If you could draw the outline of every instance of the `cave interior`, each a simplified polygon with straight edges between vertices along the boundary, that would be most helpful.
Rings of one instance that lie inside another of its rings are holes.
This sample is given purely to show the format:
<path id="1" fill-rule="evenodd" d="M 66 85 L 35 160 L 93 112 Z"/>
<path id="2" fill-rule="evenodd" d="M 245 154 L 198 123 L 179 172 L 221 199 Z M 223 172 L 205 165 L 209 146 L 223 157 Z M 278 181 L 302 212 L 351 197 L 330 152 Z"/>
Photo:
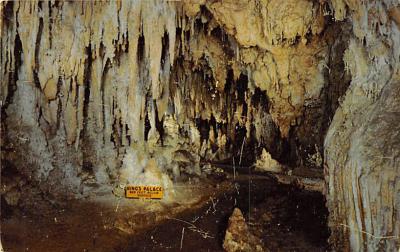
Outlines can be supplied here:
<path id="1" fill-rule="evenodd" d="M 395 0 L 201 0 L 179 1 L 142 0 L 89 1 L 22 0 L 0 2 L 1 26 L 1 244 L 3 251 L 328 251 L 400 251 L 400 3 Z M 128 197 L 128 186 L 156 186 L 162 188 L 162 196 L 154 200 L 146 196 Z"/>

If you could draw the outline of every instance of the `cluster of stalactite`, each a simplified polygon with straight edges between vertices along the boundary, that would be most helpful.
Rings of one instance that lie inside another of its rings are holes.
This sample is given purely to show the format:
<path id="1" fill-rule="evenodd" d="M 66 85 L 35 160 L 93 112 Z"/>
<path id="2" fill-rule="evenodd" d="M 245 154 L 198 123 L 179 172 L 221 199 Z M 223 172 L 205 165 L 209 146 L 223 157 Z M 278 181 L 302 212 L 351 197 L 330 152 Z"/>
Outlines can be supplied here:
<path id="1" fill-rule="evenodd" d="M 322 137 L 320 133 L 326 129 L 325 119 L 329 117 L 325 112 L 333 103 L 326 100 L 324 89 L 328 62 L 338 54 L 330 51 L 334 33 L 340 28 L 331 26 L 323 37 L 316 36 L 323 31 L 324 21 L 315 4 L 306 4 L 310 11 L 303 14 L 306 21 L 299 26 L 297 32 L 291 31 L 278 38 L 277 29 L 284 29 L 288 27 L 265 28 L 265 33 L 256 44 L 242 41 L 230 31 L 219 13 L 226 6 L 217 4 L 206 5 L 156 1 L 70 2 L 49 1 L 3 2 L 2 47 L 2 100 L 6 143 L 14 150 L 22 150 L 21 155 L 10 155 L 17 166 L 32 164 L 35 169 L 20 169 L 28 175 L 44 182 L 48 177 L 61 178 L 66 186 L 81 190 L 80 178 L 94 176 L 97 182 L 107 184 L 134 170 L 143 171 L 148 159 L 155 158 L 162 169 L 170 170 L 177 155 L 189 162 L 226 160 L 251 163 L 264 147 L 277 159 L 288 164 L 321 167 L 321 163 L 315 162 L 311 157 L 322 152 Z M 282 14 L 260 18 L 278 20 Z M 303 2 L 296 6 L 295 14 L 304 6 Z M 310 20 L 316 16 L 320 17 L 318 24 Z M 339 97 L 341 90 L 332 95 Z"/>

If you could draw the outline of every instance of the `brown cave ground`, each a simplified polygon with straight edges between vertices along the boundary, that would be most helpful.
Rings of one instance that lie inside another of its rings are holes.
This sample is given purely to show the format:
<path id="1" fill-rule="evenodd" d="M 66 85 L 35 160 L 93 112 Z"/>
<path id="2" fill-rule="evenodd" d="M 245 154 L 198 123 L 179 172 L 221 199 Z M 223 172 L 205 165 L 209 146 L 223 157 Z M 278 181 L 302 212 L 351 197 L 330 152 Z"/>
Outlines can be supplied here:
<path id="1" fill-rule="evenodd" d="M 5 251 L 223 251 L 222 246 L 228 219 L 235 207 L 241 209 L 251 232 L 262 240 L 265 247 L 271 251 L 325 251 L 329 249 L 327 241 L 329 234 L 327 226 L 327 212 L 323 195 L 316 192 L 305 191 L 290 185 L 279 184 L 274 178 L 263 175 L 248 175 L 243 172 L 234 179 L 231 174 L 224 174 L 217 177 L 213 176 L 195 182 L 191 194 L 200 196 L 198 200 L 185 204 L 164 204 L 152 201 L 141 201 L 139 205 L 133 200 L 125 200 L 121 203 L 114 199 L 106 197 L 102 200 L 68 201 L 61 203 L 56 203 L 37 201 L 37 207 L 28 209 L 9 209 L 3 205 L 1 221 L 2 240 Z M 185 230 L 182 236 L 183 227 Z"/>

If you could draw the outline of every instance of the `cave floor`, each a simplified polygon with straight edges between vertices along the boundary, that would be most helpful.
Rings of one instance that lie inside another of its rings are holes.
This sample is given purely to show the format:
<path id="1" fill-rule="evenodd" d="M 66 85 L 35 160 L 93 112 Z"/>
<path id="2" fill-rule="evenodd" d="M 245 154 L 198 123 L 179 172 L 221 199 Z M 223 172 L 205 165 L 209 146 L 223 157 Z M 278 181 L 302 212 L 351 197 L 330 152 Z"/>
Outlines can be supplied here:
<path id="1" fill-rule="evenodd" d="M 129 200 L 123 199 L 119 201 L 105 197 L 101 200 L 72 201 L 52 205 L 39 202 L 36 209 L 14 210 L 6 215 L 2 215 L 1 225 L 2 241 L 5 251 L 223 251 L 222 246 L 228 219 L 235 206 L 242 210 L 251 232 L 256 236 L 261 238 L 266 248 L 272 251 L 324 251 L 328 250 L 327 239 L 329 234 L 326 222 L 327 212 L 323 196 L 319 193 L 300 190 L 289 185 L 283 185 L 268 177 L 254 178 L 248 175 L 236 176 L 235 182 L 231 179 L 201 181 L 196 184 L 203 186 L 192 190 L 193 195 L 201 195 L 181 203 L 166 204 L 162 202 Z M 111 199 L 114 203 L 110 204 Z"/>

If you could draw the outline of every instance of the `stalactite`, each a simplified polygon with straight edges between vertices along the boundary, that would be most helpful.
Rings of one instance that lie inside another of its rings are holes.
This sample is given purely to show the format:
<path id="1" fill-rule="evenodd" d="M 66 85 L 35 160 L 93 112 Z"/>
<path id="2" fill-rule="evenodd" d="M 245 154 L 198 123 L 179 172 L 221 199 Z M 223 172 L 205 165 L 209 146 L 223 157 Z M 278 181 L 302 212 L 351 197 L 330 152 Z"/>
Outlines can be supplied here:
<path id="1" fill-rule="evenodd" d="M 180 125 L 190 123 L 196 118 L 203 120 L 215 119 L 216 123 L 231 125 L 225 134 L 220 136 L 214 124 L 214 143 L 219 137 L 224 144 L 243 140 L 237 137 L 236 129 L 244 130 L 246 138 L 250 139 L 255 122 L 260 121 L 263 113 L 271 112 L 272 118 L 266 125 L 280 129 L 283 137 L 288 137 L 289 128 L 296 126 L 297 119 L 302 116 L 305 99 L 317 99 L 323 82 L 320 77 L 309 80 L 304 76 L 294 79 L 301 71 L 294 71 L 291 66 L 298 64 L 305 65 L 305 75 L 316 76 L 321 72 L 317 65 L 324 61 L 312 52 L 326 48 L 314 45 L 320 41 L 309 41 L 307 45 L 295 45 L 294 49 L 269 46 L 271 52 L 249 47 L 237 35 L 233 35 L 219 14 L 219 5 L 206 5 L 186 16 L 188 6 L 177 3 L 140 1 L 136 2 L 106 2 L 76 4 L 68 2 L 53 4 L 19 3 L 14 5 L 15 16 L 30 9 L 37 10 L 29 13 L 31 21 L 27 23 L 25 18 L 16 18 L 25 29 L 18 28 L 21 38 L 24 60 L 21 71 L 33 80 L 36 73 L 36 79 L 49 103 L 42 108 L 47 118 L 54 118 L 63 125 L 68 143 L 78 149 L 85 137 L 94 146 L 112 148 L 118 143 L 119 148 L 129 149 L 135 144 L 146 143 L 150 149 L 164 140 L 162 122 L 167 115 L 172 115 Z M 285 33 L 288 41 L 298 34 L 304 35 L 314 27 L 309 16 L 319 16 L 315 6 L 309 5 L 304 16 L 305 24 Z M 266 91 L 270 104 L 266 110 L 252 108 L 251 101 L 258 87 Z M 256 140 L 264 146 L 270 134 L 256 129 Z M 278 20 L 271 14 L 266 14 L 267 6 L 262 6 L 264 12 L 262 18 Z M 301 9 L 305 6 L 303 2 L 295 7 Z M 294 57 L 294 63 L 289 58 L 288 53 Z M 276 32 L 286 27 L 275 27 Z M 9 36 L 16 36 L 10 29 Z M 180 140 L 174 146 L 178 148 Z M 92 155 L 102 155 L 98 152 Z M 157 12 L 153 7 L 158 6 Z M 317 29 L 314 34 L 321 32 Z"/>
<path id="2" fill-rule="evenodd" d="M 391 81 L 387 76 L 395 76 L 399 65 L 398 12 L 394 1 L 385 0 L 383 4 L 376 1 L 365 2 L 336 0 L 323 3 L 303 0 L 278 1 L 226 1 L 171 2 L 167 1 L 130 1 L 92 2 L 50 1 L 46 2 L 26 1 L 2 3 L 2 11 L 7 10 L 2 19 L 1 91 L 2 113 L 8 115 L 4 123 L 9 129 L 7 139 L 19 139 L 21 134 L 30 138 L 30 144 L 17 140 L 15 146 L 24 150 L 29 160 L 20 159 L 34 166 L 38 181 L 46 181 L 51 170 L 60 175 L 53 178 L 62 181 L 66 176 L 81 188 L 87 186 L 80 172 L 86 165 L 101 186 L 133 181 L 147 173 L 150 182 L 171 183 L 159 171 L 174 170 L 174 174 L 179 174 L 174 157 L 198 162 L 200 158 L 220 160 L 239 156 L 242 145 L 249 154 L 249 165 L 257 157 L 268 152 L 268 159 L 289 165 L 321 168 L 321 162 L 311 162 L 322 150 L 323 135 L 329 125 L 323 121 L 331 119 L 339 103 L 335 101 L 346 91 L 351 72 L 352 83 L 341 103 L 327 136 L 324 156 L 330 188 L 328 195 L 334 199 L 347 199 L 343 205 L 328 204 L 332 210 L 332 221 L 343 220 L 346 205 L 355 202 L 362 208 L 361 186 L 350 182 L 350 178 L 358 178 L 361 173 L 354 172 L 347 180 L 350 195 L 341 195 L 333 190 L 342 183 L 335 179 L 344 178 L 336 165 L 356 170 L 358 158 L 351 164 L 344 161 L 346 150 L 335 150 L 336 145 L 348 145 L 347 140 L 341 140 L 337 132 L 344 132 L 350 137 L 355 125 L 362 125 L 356 113 L 368 117 L 362 106 L 370 107 L 380 99 L 380 91 Z M 355 207 L 350 214 L 356 217 L 347 223 L 372 232 L 372 224 L 359 221 L 365 217 Z M 363 244 L 363 239 L 351 233 L 351 247 L 356 248 Z M 195 168 L 183 168 L 194 174 L 199 173 L 198 164 Z M 331 13 L 336 20 L 346 20 L 333 25 L 334 20 L 326 13 Z M 375 17 L 370 18 L 365 10 L 371 10 Z M 340 173 L 339 178 L 329 176 Z M 350 122 L 345 117 L 356 118 Z M 354 28 L 348 28 L 350 21 Z M 349 73 L 343 74 L 345 67 Z"/>

